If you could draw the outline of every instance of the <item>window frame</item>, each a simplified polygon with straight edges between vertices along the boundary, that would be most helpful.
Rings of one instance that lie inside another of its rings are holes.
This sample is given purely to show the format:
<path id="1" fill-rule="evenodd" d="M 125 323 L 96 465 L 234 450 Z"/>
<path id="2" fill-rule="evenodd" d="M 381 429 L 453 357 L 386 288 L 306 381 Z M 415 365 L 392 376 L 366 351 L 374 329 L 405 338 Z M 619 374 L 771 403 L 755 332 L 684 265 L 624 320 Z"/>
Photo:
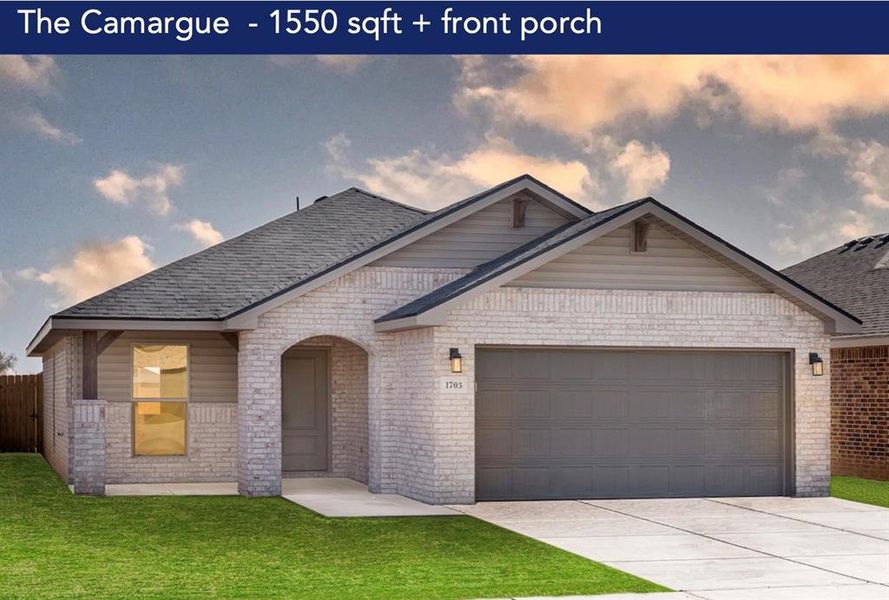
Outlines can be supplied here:
<path id="1" fill-rule="evenodd" d="M 189 455 L 190 413 L 192 373 L 192 361 L 191 342 L 175 342 L 147 339 L 149 340 L 135 340 L 130 343 L 129 362 L 129 385 L 131 409 L 130 411 L 131 457 L 139 459 L 158 459 L 163 460 L 180 459 Z M 137 346 L 147 346 L 145 345 L 166 346 L 184 346 L 186 351 L 186 388 L 187 398 L 136 398 L 134 384 L 135 352 Z M 184 448 L 182 453 L 178 454 L 157 455 L 149 454 L 140 454 L 136 452 L 136 412 L 139 402 L 176 402 L 185 404 L 185 417 Z"/>

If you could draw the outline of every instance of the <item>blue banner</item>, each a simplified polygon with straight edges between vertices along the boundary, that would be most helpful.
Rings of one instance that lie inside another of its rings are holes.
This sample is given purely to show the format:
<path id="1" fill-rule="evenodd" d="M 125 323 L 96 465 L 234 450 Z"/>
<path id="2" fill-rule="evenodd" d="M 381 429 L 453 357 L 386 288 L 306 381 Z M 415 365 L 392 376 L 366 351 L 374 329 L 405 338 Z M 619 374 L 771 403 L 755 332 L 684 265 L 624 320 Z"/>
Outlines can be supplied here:
<path id="1" fill-rule="evenodd" d="M 795 53 L 889 53 L 889 3 L 883 2 L 316 2 L 148 2 L 5 2 L 0 3 L 0 53 L 161 54 L 165 53 L 266 54 L 473 54 L 502 54 Z"/>

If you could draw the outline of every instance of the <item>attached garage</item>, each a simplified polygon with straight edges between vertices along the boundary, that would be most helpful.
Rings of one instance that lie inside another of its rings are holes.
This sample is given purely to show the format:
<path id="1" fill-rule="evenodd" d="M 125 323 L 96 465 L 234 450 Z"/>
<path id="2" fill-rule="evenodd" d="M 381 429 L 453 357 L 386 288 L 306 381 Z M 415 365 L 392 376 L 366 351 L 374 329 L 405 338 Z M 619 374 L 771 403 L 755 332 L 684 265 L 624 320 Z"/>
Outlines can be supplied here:
<path id="1" fill-rule="evenodd" d="M 561 348 L 476 348 L 476 500 L 786 495 L 791 493 L 789 422 L 788 353 L 745 351 L 628 350 Z"/>

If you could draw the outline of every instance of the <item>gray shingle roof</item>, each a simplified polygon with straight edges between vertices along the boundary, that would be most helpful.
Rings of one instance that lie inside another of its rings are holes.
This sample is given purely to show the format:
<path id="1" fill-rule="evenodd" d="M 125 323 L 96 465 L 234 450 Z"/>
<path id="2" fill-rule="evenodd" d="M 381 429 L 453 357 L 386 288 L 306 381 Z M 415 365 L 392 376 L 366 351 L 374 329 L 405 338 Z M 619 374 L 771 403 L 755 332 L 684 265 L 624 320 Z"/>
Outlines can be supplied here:
<path id="1" fill-rule="evenodd" d="M 849 247 L 845 244 L 785 269 L 782 272 L 831 302 L 860 318 L 863 322 L 861 335 L 889 335 L 889 238 L 889 234 L 870 236 L 871 241 L 865 244 L 862 237 L 861 242 Z"/>
<path id="2" fill-rule="evenodd" d="M 55 317 L 86 318 L 199 320 L 221 319 L 304 281 L 389 238 L 426 217 L 426 212 L 396 203 L 355 188 L 350 188 L 215 246 L 167 265 L 97 296 L 57 313 Z"/>
<path id="3" fill-rule="evenodd" d="M 514 250 L 476 268 L 468 274 L 445 285 L 379 318 L 374 322 L 383 322 L 417 315 L 456 297 L 473 288 L 546 251 L 570 240 L 649 200 L 647 198 L 620 205 L 589 216 L 577 222 L 567 224 L 543 235 Z"/>

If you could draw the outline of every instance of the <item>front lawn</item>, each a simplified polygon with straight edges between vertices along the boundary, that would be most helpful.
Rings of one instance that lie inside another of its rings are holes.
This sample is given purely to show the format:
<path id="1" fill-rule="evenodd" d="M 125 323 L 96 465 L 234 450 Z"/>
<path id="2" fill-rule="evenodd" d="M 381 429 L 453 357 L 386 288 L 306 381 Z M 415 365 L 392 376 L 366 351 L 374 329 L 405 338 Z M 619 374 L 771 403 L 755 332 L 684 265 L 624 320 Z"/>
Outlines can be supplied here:
<path id="1" fill-rule="evenodd" d="M 840 477 L 836 476 L 831 478 L 831 495 L 840 498 L 889 508 L 889 481 L 872 480 L 850 477 Z"/>
<path id="2" fill-rule="evenodd" d="M 466 516 L 364 519 L 327 519 L 280 498 L 202 497 L 128 497 L 94 498 L 72 496 L 39 455 L 0 454 L 0 594 L 4 598 L 180 598 L 237 597 L 437 599 L 659 591 L 662 587 Z"/>

